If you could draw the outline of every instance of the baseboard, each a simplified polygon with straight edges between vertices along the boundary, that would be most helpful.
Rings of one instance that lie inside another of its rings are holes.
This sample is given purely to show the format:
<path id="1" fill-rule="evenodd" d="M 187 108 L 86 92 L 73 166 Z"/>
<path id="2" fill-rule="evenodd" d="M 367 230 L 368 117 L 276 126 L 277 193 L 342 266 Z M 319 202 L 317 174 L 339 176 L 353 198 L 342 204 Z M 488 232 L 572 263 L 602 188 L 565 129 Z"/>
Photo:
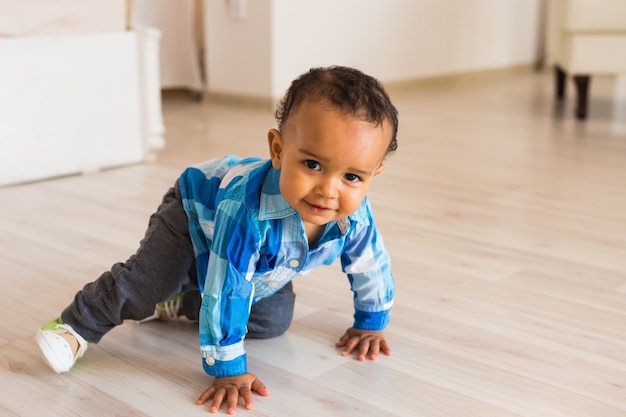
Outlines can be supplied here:
<path id="1" fill-rule="evenodd" d="M 495 77 L 501 77 L 508 76 L 512 74 L 533 71 L 537 71 L 537 66 L 533 63 L 523 64 L 501 68 L 480 70 L 436 75 L 395 81 L 384 82 L 385 88 L 391 91 L 396 90 L 400 90 L 413 87 L 428 86 L 435 86 L 466 83 L 472 83 L 481 80 L 493 79 Z"/>

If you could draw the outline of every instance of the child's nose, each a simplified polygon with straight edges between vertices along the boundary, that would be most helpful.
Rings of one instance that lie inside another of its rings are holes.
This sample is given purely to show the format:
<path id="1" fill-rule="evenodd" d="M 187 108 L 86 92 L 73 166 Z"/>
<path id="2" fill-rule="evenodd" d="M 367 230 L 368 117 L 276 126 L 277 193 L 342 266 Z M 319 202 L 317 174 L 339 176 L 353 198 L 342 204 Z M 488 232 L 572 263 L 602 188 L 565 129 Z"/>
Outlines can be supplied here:
<path id="1" fill-rule="evenodd" d="M 318 187 L 318 192 L 326 198 L 336 198 L 338 195 L 338 187 L 337 180 L 333 177 L 329 176 L 325 176 L 320 183 Z"/>

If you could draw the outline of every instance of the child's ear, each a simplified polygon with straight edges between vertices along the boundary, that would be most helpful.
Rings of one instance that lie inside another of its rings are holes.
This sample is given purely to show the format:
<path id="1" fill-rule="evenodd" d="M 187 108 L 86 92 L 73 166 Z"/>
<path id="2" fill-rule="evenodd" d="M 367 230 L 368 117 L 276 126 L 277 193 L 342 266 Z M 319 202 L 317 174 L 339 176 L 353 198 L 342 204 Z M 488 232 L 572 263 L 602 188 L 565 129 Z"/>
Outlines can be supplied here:
<path id="1" fill-rule="evenodd" d="M 272 166 L 276 169 L 280 169 L 282 152 L 283 148 L 282 137 L 280 133 L 275 129 L 270 129 L 268 133 L 268 143 L 269 147 L 270 157 L 272 161 Z"/>
<path id="2" fill-rule="evenodd" d="M 384 169 L 384 165 L 382 162 L 376 170 L 375 169 L 374 176 L 375 176 L 381 173 Z"/>

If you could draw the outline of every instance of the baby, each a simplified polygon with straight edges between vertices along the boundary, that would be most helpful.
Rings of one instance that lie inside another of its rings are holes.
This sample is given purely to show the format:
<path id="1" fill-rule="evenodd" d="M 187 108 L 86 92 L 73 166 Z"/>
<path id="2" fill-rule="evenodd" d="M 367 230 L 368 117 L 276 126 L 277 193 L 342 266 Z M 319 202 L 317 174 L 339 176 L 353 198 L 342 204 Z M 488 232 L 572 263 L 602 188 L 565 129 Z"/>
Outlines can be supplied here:
<path id="1" fill-rule="evenodd" d="M 276 112 L 277 128 L 268 130 L 269 159 L 227 156 L 186 169 L 166 195 L 151 219 L 138 251 L 125 262 L 116 264 L 91 283 L 86 284 L 60 316 L 41 327 L 35 336 L 49 364 L 56 372 L 68 372 L 91 343 L 96 343 L 110 330 L 125 320 L 169 319 L 184 315 L 198 322 L 203 369 L 214 379 L 197 401 L 199 405 L 210 402 L 210 412 L 216 412 L 226 403 L 228 413 L 234 413 L 241 397 L 247 410 L 252 408 L 252 392 L 268 396 L 267 388 L 247 367 L 244 338 L 272 338 L 285 332 L 292 321 L 295 297 L 290 280 L 321 265 L 330 265 L 339 257 L 354 294 L 354 324 L 337 340 L 344 356 L 354 352 L 359 360 L 376 359 L 379 353 L 392 354 L 383 332 L 388 323 L 395 292 L 389 257 L 377 228 L 366 194 L 375 176 L 383 171 L 385 157 L 397 149 L 398 114 L 381 84 L 375 79 L 353 68 L 338 67 L 314 68 L 293 81 Z"/>

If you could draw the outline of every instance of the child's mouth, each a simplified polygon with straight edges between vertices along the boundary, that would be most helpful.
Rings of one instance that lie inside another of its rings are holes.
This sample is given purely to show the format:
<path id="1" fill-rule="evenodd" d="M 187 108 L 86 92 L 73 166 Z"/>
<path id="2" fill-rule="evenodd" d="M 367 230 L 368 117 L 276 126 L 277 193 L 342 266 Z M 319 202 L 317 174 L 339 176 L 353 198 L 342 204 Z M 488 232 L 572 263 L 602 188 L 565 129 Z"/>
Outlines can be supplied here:
<path id="1" fill-rule="evenodd" d="M 315 213 L 324 213 L 330 211 L 330 209 L 328 208 L 316 205 L 309 202 L 306 202 L 310 210 Z"/>

